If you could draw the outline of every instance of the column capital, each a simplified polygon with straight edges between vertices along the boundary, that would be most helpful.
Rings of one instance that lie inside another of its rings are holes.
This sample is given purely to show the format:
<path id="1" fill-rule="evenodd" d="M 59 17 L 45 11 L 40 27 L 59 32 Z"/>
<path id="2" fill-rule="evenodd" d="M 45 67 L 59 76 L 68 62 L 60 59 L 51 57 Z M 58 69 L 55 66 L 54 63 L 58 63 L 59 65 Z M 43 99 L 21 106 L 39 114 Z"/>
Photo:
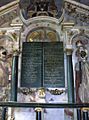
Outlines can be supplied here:
<path id="1" fill-rule="evenodd" d="M 42 110 L 42 108 L 38 107 L 34 109 L 36 110 L 34 111 L 41 112 Z"/>
<path id="2" fill-rule="evenodd" d="M 66 45 L 65 50 L 65 51 L 67 55 L 71 55 L 73 51 L 72 45 Z"/>
<path id="3" fill-rule="evenodd" d="M 19 56 L 20 53 L 22 53 L 18 50 L 14 51 L 13 52 L 13 56 Z"/>
<path id="4" fill-rule="evenodd" d="M 87 108 L 85 107 L 81 109 L 84 113 L 85 112 L 89 111 L 89 108 Z"/>

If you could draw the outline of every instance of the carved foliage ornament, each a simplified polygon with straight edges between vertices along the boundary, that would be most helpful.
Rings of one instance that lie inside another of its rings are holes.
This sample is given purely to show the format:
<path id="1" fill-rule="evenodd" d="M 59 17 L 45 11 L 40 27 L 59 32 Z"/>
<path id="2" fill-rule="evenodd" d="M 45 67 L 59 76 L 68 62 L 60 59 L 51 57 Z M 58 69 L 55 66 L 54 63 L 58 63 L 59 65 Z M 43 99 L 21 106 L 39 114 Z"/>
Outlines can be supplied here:
<path id="1" fill-rule="evenodd" d="M 3 46 L 7 51 L 7 55 L 9 55 L 14 54 L 12 53 L 16 51 L 19 50 L 19 32 L 20 31 L 16 30 L 17 31 L 13 30 L 15 28 L 12 28 L 12 30 L 6 30 L 1 29 L 0 32 L 0 46 Z M 6 29 L 7 29 L 7 28 L 6 27 Z M 8 29 L 9 29 L 9 28 L 8 27 Z"/>

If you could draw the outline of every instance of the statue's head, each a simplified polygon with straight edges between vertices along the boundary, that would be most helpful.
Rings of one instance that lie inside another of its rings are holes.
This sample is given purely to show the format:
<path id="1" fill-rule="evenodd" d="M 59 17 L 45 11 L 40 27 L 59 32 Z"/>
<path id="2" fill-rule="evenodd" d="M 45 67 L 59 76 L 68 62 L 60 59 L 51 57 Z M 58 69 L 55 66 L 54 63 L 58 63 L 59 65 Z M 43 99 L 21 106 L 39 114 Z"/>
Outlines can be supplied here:
<path id="1" fill-rule="evenodd" d="M 6 59 L 7 51 L 3 46 L 0 46 L 0 60 L 5 60 Z"/>

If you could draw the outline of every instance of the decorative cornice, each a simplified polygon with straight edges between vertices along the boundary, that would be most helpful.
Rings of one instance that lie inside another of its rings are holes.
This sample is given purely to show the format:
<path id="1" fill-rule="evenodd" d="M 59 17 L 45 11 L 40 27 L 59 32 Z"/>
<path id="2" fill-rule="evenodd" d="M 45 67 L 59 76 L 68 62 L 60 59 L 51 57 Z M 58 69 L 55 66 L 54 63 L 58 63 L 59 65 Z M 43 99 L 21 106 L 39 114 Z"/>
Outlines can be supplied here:
<path id="1" fill-rule="evenodd" d="M 19 6 L 18 2 L 19 4 L 19 0 L 17 0 L 15 1 L 10 3 L 0 8 L 0 26 L 3 26 L 3 24 L 9 23 L 15 18 L 18 16 Z"/>
<path id="2" fill-rule="evenodd" d="M 64 3 L 69 3 L 70 4 L 78 7 L 86 10 L 89 10 L 89 6 L 83 4 L 73 0 L 64 0 Z"/>
<path id="3" fill-rule="evenodd" d="M 69 0 L 65 0 L 64 3 L 65 8 L 65 12 L 68 16 L 72 17 L 75 21 L 78 21 L 84 23 L 89 24 L 89 7 L 80 3 L 73 1 Z"/>
<path id="4" fill-rule="evenodd" d="M 62 30 L 65 30 L 73 28 L 74 24 L 74 22 L 64 22 L 60 25 L 62 26 Z"/>
<path id="5" fill-rule="evenodd" d="M 10 12 L 18 7 L 19 0 L 17 0 L 15 1 L 10 3 L 2 7 L 0 7 L 0 16 L 1 16 L 9 12 Z"/>

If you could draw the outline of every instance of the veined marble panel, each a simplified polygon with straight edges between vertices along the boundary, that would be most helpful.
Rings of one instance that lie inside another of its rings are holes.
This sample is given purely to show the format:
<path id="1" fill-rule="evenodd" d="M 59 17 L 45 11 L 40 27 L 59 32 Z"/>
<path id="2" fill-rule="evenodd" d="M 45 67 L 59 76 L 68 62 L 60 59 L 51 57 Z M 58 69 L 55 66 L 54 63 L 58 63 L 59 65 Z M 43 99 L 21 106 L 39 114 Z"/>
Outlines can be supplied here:
<path id="1" fill-rule="evenodd" d="M 25 120 L 35 120 L 36 118 L 36 114 L 34 109 L 32 108 L 17 108 L 14 110 L 14 114 L 15 120 L 20 120 L 18 119 Z M 54 108 L 56 109 L 50 109 L 46 108 L 48 109 L 44 109 L 42 113 L 42 118 L 43 116 L 44 120 L 57 120 L 62 119 L 60 120 L 65 120 L 64 117 L 64 109 Z M 44 102 L 51 103 L 61 103 L 65 102 L 63 103 L 67 102 L 66 92 L 65 94 L 65 92 L 60 95 L 54 95 L 47 91 L 46 94 L 44 101 Z M 28 94 L 28 95 L 22 93 L 18 93 L 18 101 L 21 102 L 29 102 L 33 101 L 36 102 L 40 101 L 38 102 L 43 102 L 43 98 L 39 98 L 38 95 L 38 93 L 36 92 L 34 93 L 30 94 L 32 95 Z"/>

